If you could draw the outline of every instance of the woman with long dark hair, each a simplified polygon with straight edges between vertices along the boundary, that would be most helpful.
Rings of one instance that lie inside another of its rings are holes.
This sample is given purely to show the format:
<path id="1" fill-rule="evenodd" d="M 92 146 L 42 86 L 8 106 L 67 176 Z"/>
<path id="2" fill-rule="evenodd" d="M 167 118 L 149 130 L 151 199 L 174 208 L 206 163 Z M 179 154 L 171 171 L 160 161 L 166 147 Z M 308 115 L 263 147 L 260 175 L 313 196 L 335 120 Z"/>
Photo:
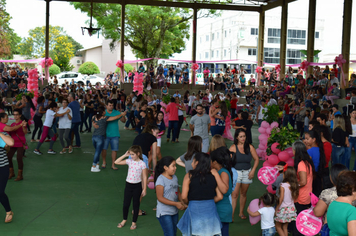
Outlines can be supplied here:
<path id="1" fill-rule="evenodd" d="M 43 124 L 42 119 L 44 113 L 45 115 L 46 111 L 44 108 L 44 102 L 45 98 L 42 96 L 40 97 L 38 97 L 37 102 L 36 110 L 33 119 L 35 127 L 34 132 L 33 130 L 31 142 L 34 142 L 39 141 L 40 137 L 41 137 Z M 34 139 L 37 132 L 38 130 L 37 139 L 37 140 Z"/>
<path id="2" fill-rule="evenodd" d="M 22 113 L 25 118 L 27 125 L 28 133 L 31 133 L 30 127 L 28 123 L 28 122 L 31 118 L 31 108 L 34 112 L 36 109 L 30 97 L 28 96 L 22 96 L 22 97 L 21 101 L 18 101 L 15 107 L 15 108 L 22 109 Z"/>
<path id="3" fill-rule="evenodd" d="M 255 149 L 247 140 L 246 133 L 245 129 L 236 129 L 234 137 L 234 143 L 229 150 L 234 153 L 235 158 L 236 162 L 234 167 L 237 171 L 238 175 L 237 183 L 235 188 L 231 195 L 232 197 L 232 202 L 233 216 L 237 203 L 238 196 L 240 192 L 240 208 L 239 217 L 242 219 L 247 219 L 243 212 L 245 207 L 247 197 L 246 196 L 249 187 L 251 183 L 258 165 L 259 159 Z M 252 158 L 254 160 L 254 164 L 252 167 L 251 165 Z"/>
<path id="4" fill-rule="evenodd" d="M 156 119 L 155 123 L 158 127 L 159 128 L 159 132 L 157 140 L 157 157 L 159 161 L 162 157 L 161 150 L 162 140 L 161 138 L 165 133 L 166 128 L 164 120 L 164 113 L 161 111 L 159 111 L 156 116 Z"/>
<path id="5" fill-rule="evenodd" d="M 10 206 L 9 200 L 6 194 L 5 193 L 5 189 L 8 181 L 9 175 L 9 164 L 7 156 L 6 150 L 4 149 L 6 145 L 10 146 L 10 147 L 14 145 L 14 140 L 6 133 L 2 133 L 2 130 L 0 133 L 0 202 L 3 206 L 6 212 L 6 214 L 5 223 L 9 223 L 12 221 L 13 217 L 13 213 Z"/>
<path id="6" fill-rule="evenodd" d="M 220 102 L 218 111 L 216 115 L 215 116 L 216 131 L 215 134 L 218 134 L 223 135 L 225 128 L 225 123 L 228 113 L 228 112 L 225 100 L 224 102 L 223 100 L 222 102 Z"/>
<path id="7" fill-rule="evenodd" d="M 312 193 L 313 183 L 314 164 L 307 151 L 307 149 L 304 143 L 300 141 L 296 141 L 292 146 L 293 151 L 294 155 L 294 167 L 297 173 L 298 182 L 299 186 L 299 195 L 297 201 L 296 200 L 295 205 L 298 215 L 302 211 L 309 208 L 311 205 L 310 191 Z M 302 234 L 297 230 L 296 225 L 294 220 L 291 224 L 293 231 L 293 236 L 297 235 L 302 236 Z"/>
<path id="8" fill-rule="evenodd" d="M 223 199 L 216 203 L 217 210 L 222 224 L 222 236 L 229 236 L 229 225 L 232 221 L 232 206 L 230 202 L 229 197 L 232 192 L 232 181 L 233 177 L 232 170 L 232 165 L 233 161 L 231 158 L 230 151 L 225 147 L 220 147 L 210 153 L 211 159 L 211 163 L 212 169 L 216 170 L 219 176 L 217 176 L 212 172 L 215 177 L 216 177 L 217 185 L 220 191 L 223 195 Z"/>
<path id="9" fill-rule="evenodd" d="M 202 138 L 199 136 L 193 136 L 189 138 L 188 144 L 187 151 L 182 155 L 176 159 L 176 163 L 180 166 L 184 167 L 187 173 L 191 170 L 193 169 L 192 164 L 193 159 L 196 153 L 198 153 L 202 151 Z"/>
<path id="10" fill-rule="evenodd" d="M 325 170 L 326 163 L 323 143 L 320 138 L 320 135 L 314 130 L 310 130 L 305 133 L 305 143 L 310 147 L 307 151 L 313 162 L 316 174 L 315 178 L 313 180 L 313 193 L 317 196 L 319 196 L 322 190 L 324 189 L 323 184 L 323 178 Z"/>
<path id="11" fill-rule="evenodd" d="M 192 163 L 193 169 L 188 172 L 184 177 L 181 196 L 184 203 L 188 204 L 188 207 L 179 222 L 177 226 L 179 228 L 183 235 L 191 235 L 193 233 L 197 235 L 221 235 L 221 224 L 215 203 L 223 199 L 223 196 L 217 185 L 217 181 L 211 170 L 211 160 L 208 154 L 200 152 L 195 155 Z"/>
<path id="12" fill-rule="evenodd" d="M 232 128 L 237 129 L 244 129 L 246 133 L 247 138 L 247 142 L 248 140 L 249 144 L 252 144 L 252 134 L 251 129 L 253 125 L 253 124 L 252 120 L 249 120 L 249 114 L 246 112 L 242 112 L 238 114 L 240 115 L 239 118 L 241 118 L 235 121 L 235 125 L 232 126 Z"/>

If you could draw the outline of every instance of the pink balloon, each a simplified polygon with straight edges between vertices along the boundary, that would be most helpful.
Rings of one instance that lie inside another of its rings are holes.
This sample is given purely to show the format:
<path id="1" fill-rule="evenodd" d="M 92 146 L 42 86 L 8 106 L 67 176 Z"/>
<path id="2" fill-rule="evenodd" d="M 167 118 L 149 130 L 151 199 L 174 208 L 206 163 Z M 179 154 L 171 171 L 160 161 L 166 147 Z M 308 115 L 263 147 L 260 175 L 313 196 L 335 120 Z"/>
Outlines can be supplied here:
<path id="1" fill-rule="evenodd" d="M 273 190 L 272 185 L 268 185 L 267 187 L 267 191 L 272 194 L 276 194 L 276 190 Z"/>
<path id="2" fill-rule="evenodd" d="M 293 168 L 294 164 L 294 160 L 295 159 L 291 158 L 287 160 L 286 163 L 287 164 L 289 165 L 287 166 L 292 166 Z"/>
<path id="3" fill-rule="evenodd" d="M 270 164 L 274 166 L 278 164 L 279 162 L 278 156 L 273 154 L 269 156 L 267 156 L 267 160 Z"/>
<path id="4" fill-rule="evenodd" d="M 266 129 L 262 127 L 258 128 L 259 133 L 261 134 L 265 134 L 266 133 Z"/>
<path id="5" fill-rule="evenodd" d="M 265 159 L 267 155 L 266 151 L 262 151 L 261 154 L 261 159 L 264 160 L 265 160 Z"/>
<path id="6" fill-rule="evenodd" d="M 258 206 L 259 200 L 260 199 L 255 199 L 251 201 L 249 205 L 249 209 L 253 212 L 255 212 L 259 210 L 260 208 L 264 207 L 262 203 L 259 205 Z M 249 220 L 251 224 L 252 225 L 256 224 L 261 220 L 261 216 L 259 215 L 260 216 L 253 217 L 249 216 Z"/>
<path id="7" fill-rule="evenodd" d="M 267 128 L 266 131 L 267 134 L 271 134 L 271 132 L 272 128 Z"/>
<path id="8" fill-rule="evenodd" d="M 261 124 L 261 127 L 265 128 L 269 128 L 270 126 L 270 125 L 267 121 L 263 121 Z"/>
<path id="9" fill-rule="evenodd" d="M 280 144 L 278 143 L 273 143 L 271 147 L 272 152 L 278 155 L 281 151 L 281 150 L 276 147 Z"/>
<path id="10" fill-rule="evenodd" d="M 273 122 L 270 127 L 273 128 L 279 127 L 278 126 L 278 122 Z"/>
<path id="11" fill-rule="evenodd" d="M 266 134 L 262 134 L 259 136 L 259 140 L 267 140 L 268 139 L 268 135 Z"/>
<path id="12" fill-rule="evenodd" d="M 256 152 L 259 157 L 262 150 L 259 148 L 258 149 L 257 147 Z"/>
<path id="13" fill-rule="evenodd" d="M 272 167 L 275 165 L 271 165 L 268 161 L 264 161 L 263 163 L 263 167 Z"/>
<path id="14" fill-rule="evenodd" d="M 261 144 L 267 147 L 268 139 L 262 139 L 264 140 L 260 140 L 260 144 Z"/>
<path id="15" fill-rule="evenodd" d="M 154 189 L 154 182 L 148 182 L 148 186 L 150 189 Z M 147 179 L 151 180 L 155 179 L 154 178 L 152 175 Z"/>
<path id="16" fill-rule="evenodd" d="M 262 150 L 266 150 L 267 149 L 266 145 L 264 145 L 260 143 L 258 148 Z"/>
<path id="17" fill-rule="evenodd" d="M 285 151 L 283 151 L 279 153 L 278 156 L 279 160 L 282 161 L 286 162 L 290 157 L 289 158 L 289 153 Z"/>
<path id="18" fill-rule="evenodd" d="M 294 156 L 292 147 L 288 148 L 284 150 L 289 154 L 289 157 L 293 157 Z"/>

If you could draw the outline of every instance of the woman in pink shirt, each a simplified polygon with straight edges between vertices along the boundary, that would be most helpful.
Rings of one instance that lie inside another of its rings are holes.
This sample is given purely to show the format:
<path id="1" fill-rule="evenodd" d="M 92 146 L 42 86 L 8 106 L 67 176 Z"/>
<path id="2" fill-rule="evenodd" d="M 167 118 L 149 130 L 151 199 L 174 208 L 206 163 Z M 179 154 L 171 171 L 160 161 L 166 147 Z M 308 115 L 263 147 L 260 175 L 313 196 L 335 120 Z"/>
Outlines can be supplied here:
<path id="1" fill-rule="evenodd" d="M 179 105 L 175 103 L 175 98 L 172 97 L 170 101 L 170 102 L 166 108 L 166 112 L 169 113 L 169 125 L 167 135 L 167 142 L 171 141 L 170 140 L 170 136 L 171 130 L 173 130 L 172 141 L 172 143 L 175 143 L 176 141 L 177 136 L 178 132 L 179 124 L 178 111 L 178 107 Z"/>

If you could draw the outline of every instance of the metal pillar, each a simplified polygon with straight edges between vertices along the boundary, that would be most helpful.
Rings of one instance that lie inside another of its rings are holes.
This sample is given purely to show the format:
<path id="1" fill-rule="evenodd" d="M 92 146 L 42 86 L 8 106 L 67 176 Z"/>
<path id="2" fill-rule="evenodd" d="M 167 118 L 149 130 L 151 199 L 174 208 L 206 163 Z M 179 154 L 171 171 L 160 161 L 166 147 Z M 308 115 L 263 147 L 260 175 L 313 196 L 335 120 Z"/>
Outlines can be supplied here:
<path id="1" fill-rule="evenodd" d="M 307 61 L 310 62 L 314 62 L 314 53 L 315 33 L 315 29 L 316 9 L 316 0 L 309 0 L 309 7 L 308 22 L 307 51 Z M 306 76 L 313 73 L 313 67 L 311 66 L 310 65 L 307 71 L 308 72 Z"/>
<path id="2" fill-rule="evenodd" d="M 49 27 L 50 9 L 50 1 L 52 0 L 46 0 L 46 25 L 45 48 L 45 59 L 47 60 L 49 57 Z M 48 71 L 49 71 L 47 67 L 48 67 L 46 62 L 45 65 L 45 69 L 44 67 L 45 74 L 45 78 L 48 79 L 49 77 Z M 41 73 L 42 75 L 42 72 Z"/>
<path id="3" fill-rule="evenodd" d="M 193 15 L 193 37 L 192 44 L 193 42 L 192 49 L 192 59 L 193 63 L 196 63 L 196 52 L 197 36 L 197 32 L 196 34 L 197 28 L 197 8 L 196 4 L 194 4 Z M 192 87 L 196 85 L 196 79 L 195 81 L 196 75 L 196 71 L 194 70 L 192 70 Z"/>
<path id="4" fill-rule="evenodd" d="M 343 58 L 347 61 L 343 65 L 342 69 L 344 73 L 345 83 L 346 81 L 346 87 L 343 81 L 343 77 L 342 72 L 338 72 L 341 74 L 340 78 L 341 84 L 341 88 L 345 88 L 349 87 L 349 73 L 350 53 L 350 48 L 351 30 L 352 10 L 352 0 L 344 0 L 344 11 L 343 22 L 342 43 L 342 52 Z"/>
<path id="5" fill-rule="evenodd" d="M 259 17 L 259 27 L 258 44 L 258 51 L 257 56 L 258 66 L 263 66 L 264 56 L 264 44 L 265 26 L 265 11 L 261 11 Z"/>
<path id="6" fill-rule="evenodd" d="M 283 0 L 282 8 L 281 21 L 281 30 L 280 49 L 280 64 L 281 68 L 279 77 L 282 81 L 285 77 L 286 57 L 287 35 L 287 30 L 288 10 L 288 2 L 285 0 Z"/>
<path id="7" fill-rule="evenodd" d="M 124 86 L 124 74 L 125 76 L 124 67 L 124 42 L 125 24 L 125 2 L 123 2 L 121 8 L 121 27 L 120 44 L 120 58 L 123 64 L 122 68 L 121 69 L 121 88 L 125 87 Z"/>

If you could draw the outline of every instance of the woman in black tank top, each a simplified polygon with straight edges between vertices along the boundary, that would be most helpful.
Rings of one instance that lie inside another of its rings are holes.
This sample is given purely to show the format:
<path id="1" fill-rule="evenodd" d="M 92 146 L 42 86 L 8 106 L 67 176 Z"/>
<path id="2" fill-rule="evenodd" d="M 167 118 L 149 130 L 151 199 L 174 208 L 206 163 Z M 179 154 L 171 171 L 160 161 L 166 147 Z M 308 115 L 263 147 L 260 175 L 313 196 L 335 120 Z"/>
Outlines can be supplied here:
<path id="1" fill-rule="evenodd" d="M 238 177 L 236 186 L 234 190 L 231 195 L 232 201 L 233 217 L 236 208 L 238 196 L 240 191 L 240 208 L 239 217 L 242 219 L 247 219 L 243 212 L 245 207 L 246 201 L 246 197 L 247 191 L 253 179 L 259 162 L 259 158 L 254 147 L 248 143 L 246 135 L 246 131 L 243 129 L 236 129 L 234 137 L 234 144 L 230 147 L 230 151 L 234 153 L 235 157 L 235 164 L 234 166 L 238 173 Z M 251 168 L 251 160 L 254 159 L 254 164 Z"/>

